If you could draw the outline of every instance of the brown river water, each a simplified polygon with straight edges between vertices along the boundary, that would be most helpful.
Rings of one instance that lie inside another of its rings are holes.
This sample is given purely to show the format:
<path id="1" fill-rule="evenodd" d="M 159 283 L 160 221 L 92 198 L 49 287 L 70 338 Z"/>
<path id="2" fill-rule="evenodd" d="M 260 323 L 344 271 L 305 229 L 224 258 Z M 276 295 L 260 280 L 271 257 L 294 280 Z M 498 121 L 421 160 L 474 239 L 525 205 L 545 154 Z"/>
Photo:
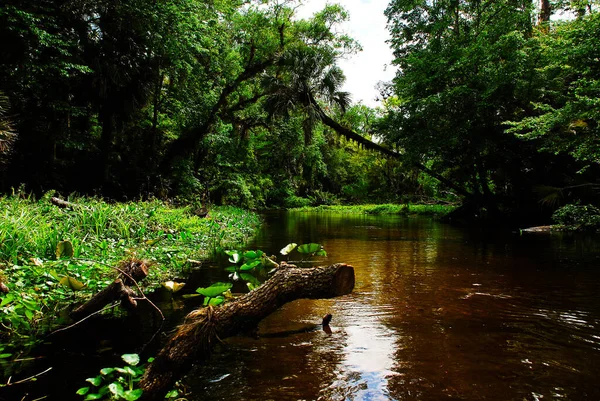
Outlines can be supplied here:
<path id="1" fill-rule="evenodd" d="M 352 294 L 328 300 L 301 300 L 289 303 L 260 323 L 258 338 L 240 336 L 228 339 L 216 349 L 208 363 L 194 368 L 183 382 L 189 393 L 185 396 L 188 401 L 216 400 L 600 400 L 600 238 L 559 234 L 525 234 L 451 226 L 426 218 L 414 218 L 291 212 L 266 214 L 266 224 L 248 247 L 274 254 L 290 242 L 323 244 L 329 255 L 320 264 L 344 262 L 355 266 L 356 284 Z M 155 338 L 154 345 L 146 346 L 160 324 L 151 312 L 134 314 L 125 321 L 115 318 L 95 321 L 77 331 L 50 338 L 47 345 L 32 354 L 40 360 L 28 369 L 33 374 L 52 366 L 53 370 L 36 382 L 0 395 L 0 400 L 31 400 L 46 396 L 45 400 L 83 400 L 73 393 L 85 384 L 85 378 L 95 376 L 100 368 L 119 364 L 119 354 L 133 352 L 152 355 L 161 336 Z M 169 319 L 164 327 L 172 328 L 193 305 L 166 301 L 160 305 Z M 333 315 L 330 334 L 321 330 L 278 336 L 271 336 L 318 323 L 327 312 Z M 204 266 L 198 273 L 201 286 L 228 277 L 222 266 Z"/>
<path id="2" fill-rule="evenodd" d="M 355 266 L 356 286 L 351 295 L 328 300 L 300 300 L 287 305 L 260 324 L 260 332 L 269 333 L 292 330 L 310 323 L 318 323 L 325 313 L 333 314 L 331 335 L 317 331 L 281 337 L 229 339 L 213 356 L 209 364 L 195 369 L 186 382 L 191 391 L 190 400 L 546 400 L 600 400 L 600 247 L 596 238 L 576 238 L 558 235 L 520 235 L 516 233 L 486 233 L 454 227 L 425 218 L 354 216 L 319 213 L 268 214 L 267 225 L 250 247 L 275 253 L 289 242 L 319 242 L 329 253 L 323 264 L 345 262 Z"/>

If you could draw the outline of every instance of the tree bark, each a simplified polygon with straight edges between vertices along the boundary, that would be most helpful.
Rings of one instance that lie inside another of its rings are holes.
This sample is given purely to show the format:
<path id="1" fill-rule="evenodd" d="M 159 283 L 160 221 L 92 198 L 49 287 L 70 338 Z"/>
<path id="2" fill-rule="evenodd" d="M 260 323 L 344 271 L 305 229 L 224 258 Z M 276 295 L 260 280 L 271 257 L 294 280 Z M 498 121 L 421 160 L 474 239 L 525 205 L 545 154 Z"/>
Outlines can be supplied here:
<path id="1" fill-rule="evenodd" d="M 133 259 L 134 260 L 125 261 L 121 263 L 118 269 L 121 273 L 119 278 L 99 292 L 88 301 L 71 312 L 70 315 L 73 319 L 78 320 L 90 315 L 100 310 L 106 305 L 112 302 L 121 300 L 121 306 L 131 309 L 137 306 L 135 291 L 129 287 L 148 276 L 148 266 L 144 261 Z"/>
<path id="2" fill-rule="evenodd" d="M 540 0 L 540 13 L 538 17 L 538 25 L 541 25 L 545 23 L 549 22 L 551 14 L 551 5 L 549 0 Z"/>
<path id="3" fill-rule="evenodd" d="M 327 267 L 303 268 L 283 267 L 260 287 L 232 302 L 217 308 L 202 308 L 192 312 L 187 316 L 185 322 L 171 338 L 155 359 L 148 367 L 140 383 L 143 393 L 141 401 L 162 400 L 178 379 L 186 373 L 193 361 L 203 361 L 207 359 L 213 346 L 217 341 L 254 328 L 264 318 L 286 303 L 297 299 L 306 298 L 314 299 L 334 297 L 351 293 L 354 286 L 354 270 L 352 266 L 344 264 L 335 264 Z"/>

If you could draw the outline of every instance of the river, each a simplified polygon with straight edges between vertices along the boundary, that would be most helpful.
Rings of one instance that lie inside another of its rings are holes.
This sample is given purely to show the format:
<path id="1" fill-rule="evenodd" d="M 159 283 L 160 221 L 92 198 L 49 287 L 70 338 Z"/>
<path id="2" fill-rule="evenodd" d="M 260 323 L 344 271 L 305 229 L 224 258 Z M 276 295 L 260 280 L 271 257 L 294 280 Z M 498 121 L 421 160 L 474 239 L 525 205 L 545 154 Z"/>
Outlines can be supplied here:
<path id="1" fill-rule="evenodd" d="M 276 255 L 288 243 L 320 242 L 329 254 L 320 264 L 345 262 L 355 267 L 356 285 L 351 295 L 325 300 L 301 300 L 289 303 L 260 323 L 258 338 L 243 336 L 228 339 L 216 348 L 208 363 L 194 368 L 183 381 L 187 401 L 214 400 L 519 400 L 600 400 L 600 351 L 600 245 L 597 237 L 556 234 L 525 234 L 450 226 L 428 218 L 320 213 L 277 212 L 265 214 L 265 224 L 248 247 Z M 164 326 L 151 308 L 126 318 L 106 316 L 48 338 L 47 343 L 32 353 L 31 375 L 51 367 L 52 371 L 27 384 L 0 395 L 0 400 L 82 400 L 74 392 L 85 384 L 85 378 L 95 376 L 100 368 L 117 364 L 122 353 L 139 352 L 152 355 L 165 335 L 155 336 L 157 329 L 172 329 L 194 304 L 164 298 L 160 305 L 168 319 Z M 228 278 L 223 266 L 207 265 L 199 270 L 187 290 Z M 333 315 L 330 334 L 320 330 L 283 336 L 266 336 L 318 323 L 327 312 Z"/>
<path id="2" fill-rule="evenodd" d="M 260 334 L 291 330 L 310 323 L 318 323 L 324 314 L 333 313 L 332 334 L 319 331 L 272 338 L 241 337 L 227 340 L 206 366 L 196 368 L 186 382 L 191 392 L 190 400 L 524 400 L 558 399 L 567 400 L 600 400 L 600 299 L 600 248 L 597 239 L 564 235 L 501 233 L 453 227 L 427 218 L 356 216 L 326 213 L 275 213 L 266 216 L 266 225 L 249 248 L 275 253 L 289 242 L 319 242 L 329 253 L 323 264 L 344 262 L 355 266 L 356 286 L 351 295 L 328 300 L 302 300 L 290 303 L 260 324 Z"/>

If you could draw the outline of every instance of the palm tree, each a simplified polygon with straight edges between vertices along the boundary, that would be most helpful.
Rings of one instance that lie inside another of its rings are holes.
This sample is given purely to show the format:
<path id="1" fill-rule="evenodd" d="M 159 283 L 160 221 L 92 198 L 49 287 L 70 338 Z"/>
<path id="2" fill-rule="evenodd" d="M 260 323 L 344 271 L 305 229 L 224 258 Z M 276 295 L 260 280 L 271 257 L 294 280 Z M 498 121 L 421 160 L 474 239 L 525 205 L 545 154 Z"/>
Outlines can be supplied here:
<path id="1" fill-rule="evenodd" d="M 279 63 L 279 69 L 275 76 L 267 76 L 264 83 L 267 89 L 266 108 L 270 115 L 288 116 L 290 111 L 296 110 L 304 112 L 306 117 L 304 127 L 305 141 L 309 143 L 315 122 L 320 121 L 348 140 L 356 142 L 364 148 L 375 151 L 400 160 L 404 160 L 402 154 L 389 149 L 362 136 L 350 129 L 341 125 L 327 114 L 319 102 L 334 107 L 339 107 L 343 112 L 350 104 L 350 94 L 339 90 L 345 79 L 343 72 L 335 63 L 336 56 L 329 52 L 324 52 L 314 48 L 302 48 L 288 51 Z M 472 195 L 461 186 L 452 182 L 419 162 L 412 161 L 410 165 L 431 176 L 463 196 Z"/>

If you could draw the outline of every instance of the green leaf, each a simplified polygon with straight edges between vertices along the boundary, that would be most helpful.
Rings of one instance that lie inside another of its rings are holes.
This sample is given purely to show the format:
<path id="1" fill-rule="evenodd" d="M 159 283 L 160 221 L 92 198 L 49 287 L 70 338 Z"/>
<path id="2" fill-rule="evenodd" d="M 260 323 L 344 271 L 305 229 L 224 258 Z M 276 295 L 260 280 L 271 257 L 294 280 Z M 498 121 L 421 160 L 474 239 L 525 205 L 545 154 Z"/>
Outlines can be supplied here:
<path id="1" fill-rule="evenodd" d="M 100 373 L 103 375 L 108 375 L 114 371 L 116 369 L 112 368 L 104 368 L 100 370 Z"/>
<path id="2" fill-rule="evenodd" d="M 85 287 L 86 285 L 74 278 L 69 276 L 64 276 L 59 282 L 60 284 L 74 291 L 79 291 Z"/>
<path id="3" fill-rule="evenodd" d="M 327 256 L 327 252 L 323 249 L 320 250 L 315 253 L 315 256 L 322 256 L 326 257 Z"/>
<path id="4" fill-rule="evenodd" d="M 262 264 L 261 260 L 257 260 L 250 263 L 247 263 L 241 266 L 240 269 L 242 271 L 246 271 L 254 269 L 257 266 L 261 264 Z"/>
<path id="5" fill-rule="evenodd" d="M 60 279 L 60 277 L 54 269 L 53 269 L 49 271 L 50 276 L 53 278 L 57 281 L 61 280 Z"/>
<path id="6" fill-rule="evenodd" d="M 97 376 L 93 378 L 88 378 L 85 380 L 95 386 L 100 386 L 102 383 L 102 378 L 101 376 Z"/>
<path id="7" fill-rule="evenodd" d="M 61 241 L 57 244 L 56 253 L 57 258 L 65 257 L 68 258 L 72 257 L 74 252 L 72 243 L 69 241 Z"/>
<path id="8" fill-rule="evenodd" d="M 295 243 L 291 243 L 282 248 L 280 252 L 283 255 L 287 255 L 293 251 L 297 246 L 297 244 Z"/>
<path id="9" fill-rule="evenodd" d="M 111 393 L 118 397 L 123 397 L 124 393 L 124 390 L 121 384 L 116 382 L 114 382 L 109 384 L 109 389 Z"/>
<path id="10" fill-rule="evenodd" d="M 197 288 L 196 292 L 205 296 L 206 297 L 215 297 L 219 295 L 233 287 L 232 283 L 217 282 L 209 287 L 205 288 Z"/>
<path id="11" fill-rule="evenodd" d="M 88 393 L 90 389 L 90 387 L 83 387 L 79 389 L 78 389 L 76 393 L 78 395 L 84 395 Z"/>
<path id="12" fill-rule="evenodd" d="M 92 394 L 88 394 L 84 400 L 84 401 L 95 400 L 101 399 L 103 396 L 102 394 L 96 393 L 90 393 Z"/>
<path id="13" fill-rule="evenodd" d="M 301 253 L 310 254 L 314 253 L 320 250 L 322 245 L 314 243 L 310 243 L 308 244 L 304 244 L 299 246 L 297 250 Z"/>
<path id="14" fill-rule="evenodd" d="M 124 392 L 123 397 L 125 400 L 130 401 L 134 401 L 141 397 L 143 390 L 141 389 L 137 389 L 133 390 L 129 390 Z"/>
<path id="15" fill-rule="evenodd" d="M 230 266 L 225 268 L 225 271 L 230 272 L 236 272 L 238 268 L 237 266 Z"/>
<path id="16" fill-rule="evenodd" d="M 237 253 L 233 253 L 229 259 L 229 262 L 232 263 L 236 264 L 241 260 L 241 256 L 240 254 L 236 252 Z"/>
<path id="17" fill-rule="evenodd" d="M 0 303 L 0 307 L 2 307 L 8 304 L 14 300 L 14 296 L 11 292 L 4 297 Z"/>
<path id="18" fill-rule="evenodd" d="M 0 355 L 0 359 L 4 359 L 9 357 L 13 354 L 9 353 L 3 353 L 1 354 Z"/>
<path id="19" fill-rule="evenodd" d="M 207 305 L 213 306 L 217 306 L 223 303 L 225 299 L 221 296 L 217 296 L 219 297 L 212 298 L 211 297 Z"/>
<path id="20" fill-rule="evenodd" d="M 178 390 L 174 390 L 176 389 L 169 391 L 165 396 L 165 398 L 175 398 L 179 395 Z"/>
<path id="21" fill-rule="evenodd" d="M 137 372 L 129 366 L 125 366 L 124 369 L 126 373 L 127 374 L 133 377 L 136 377 L 138 374 L 138 372 Z"/>
<path id="22" fill-rule="evenodd" d="M 136 365 L 140 362 L 140 358 L 138 354 L 123 354 L 121 357 L 123 361 L 124 361 L 129 365 L 135 366 Z"/>
<path id="23" fill-rule="evenodd" d="M 259 256 L 258 255 L 256 251 L 248 251 L 243 254 L 243 256 L 244 258 L 249 259 L 255 259 Z"/>

